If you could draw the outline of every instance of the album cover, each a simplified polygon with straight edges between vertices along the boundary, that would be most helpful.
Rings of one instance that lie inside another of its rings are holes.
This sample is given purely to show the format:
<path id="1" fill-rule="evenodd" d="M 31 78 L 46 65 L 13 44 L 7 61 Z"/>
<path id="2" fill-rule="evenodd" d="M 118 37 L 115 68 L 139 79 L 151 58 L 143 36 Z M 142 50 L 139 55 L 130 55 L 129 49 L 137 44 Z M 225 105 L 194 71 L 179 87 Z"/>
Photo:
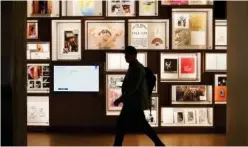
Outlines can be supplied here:
<path id="1" fill-rule="evenodd" d="M 85 49 L 98 50 L 123 50 L 125 46 L 125 24 L 124 26 L 125 21 L 119 20 L 87 20 L 89 21 L 85 21 L 85 30 L 86 40 Z"/>
<path id="2" fill-rule="evenodd" d="M 102 0 L 81 0 L 77 1 L 65 0 L 66 1 L 62 1 L 62 16 L 102 16 Z"/>
<path id="3" fill-rule="evenodd" d="M 28 64 L 27 67 L 27 89 L 28 93 L 49 93 L 50 89 L 50 79 L 49 64 Z"/>
<path id="4" fill-rule="evenodd" d="M 176 59 L 164 59 L 164 73 L 178 73 L 178 60 Z"/>
<path id="5" fill-rule="evenodd" d="M 49 97 L 45 96 L 28 96 L 27 99 L 27 125 L 30 126 L 49 126 Z"/>
<path id="6" fill-rule="evenodd" d="M 28 60 L 39 59 L 50 59 L 50 43 L 48 42 L 28 42 L 27 45 L 27 58 Z"/>
<path id="7" fill-rule="evenodd" d="M 38 39 L 38 20 L 27 20 L 27 39 Z"/>
<path id="8" fill-rule="evenodd" d="M 37 1 L 35 0 L 29 0 L 31 1 L 27 1 L 27 13 L 28 17 L 59 17 L 59 1 L 42 0 Z"/>
<path id="9" fill-rule="evenodd" d="M 52 50 L 53 60 L 80 60 L 81 58 L 81 20 L 52 20 Z"/>
<path id="10" fill-rule="evenodd" d="M 215 77 L 215 102 L 217 103 L 222 102 L 226 102 L 227 96 L 227 75 L 225 74 L 216 74 Z"/>
<path id="11" fill-rule="evenodd" d="M 195 109 L 186 109 L 185 114 L 185 123 L 188 124 L 196 124 L 196 114 Z"/>
<path id="12" fill-rule="evenodd" d="M 182 57 L 180 60 L 181 65 L 180 69 L 182 70 L 180 72 L 183 74 L 190 74 L 195 73 L 195 66 L 196 68 L 195 63 L 195 58 L 186 58 Z"/>
<path id="13" fill-rule="evenodd" d="M 184 112 L 185 111 L 178 111 L 174 112 L 174 122 L 177 124 L 184 124 L 185 123 Z"/>
<path id="14" fill-rule="evenodd" d="M 118 16 L 120 17 L 135 16 L 135 0 L 113 0 L 109 1 L 106 1 L 106 12 L 107 10 L 106 15 L 109 16 Z"/>
<path id="15" fill-rule="evenodd" d="M 160 20 L 152 19 L 154 20 L 149 19 L 145 20 L 129 20 L 128 23 L 128 31 L 130 35 L 128 37 L 128 44 L 138 49 L 168 49 L 169 47 L 169 20 L 163 19 L 165 20 Z"/>
<path id="16" fill-rule="evenodd" d="M 227 20 L 215 20 L 215 49 L 222 49 L 220 50 L 225 49 L 223 50 L 227 49 Z"/>
<path id="17" fill-rule="evenodd" d="M 139 16 L 158 16 L 158 0 L 140 0 L 139 3 Z"/>

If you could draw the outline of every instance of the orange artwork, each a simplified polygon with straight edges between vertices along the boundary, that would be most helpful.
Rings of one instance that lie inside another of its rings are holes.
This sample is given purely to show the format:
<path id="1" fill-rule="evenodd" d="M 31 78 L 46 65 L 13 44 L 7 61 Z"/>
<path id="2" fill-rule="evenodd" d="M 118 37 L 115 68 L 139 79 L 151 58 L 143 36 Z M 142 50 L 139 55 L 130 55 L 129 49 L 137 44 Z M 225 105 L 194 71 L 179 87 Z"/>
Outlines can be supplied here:
<path id="1" fill-rule="evenodd" d="M 215 102 L 226 102 L 227 96 L 227 86 L 216 86 L 215 89 Z"/>

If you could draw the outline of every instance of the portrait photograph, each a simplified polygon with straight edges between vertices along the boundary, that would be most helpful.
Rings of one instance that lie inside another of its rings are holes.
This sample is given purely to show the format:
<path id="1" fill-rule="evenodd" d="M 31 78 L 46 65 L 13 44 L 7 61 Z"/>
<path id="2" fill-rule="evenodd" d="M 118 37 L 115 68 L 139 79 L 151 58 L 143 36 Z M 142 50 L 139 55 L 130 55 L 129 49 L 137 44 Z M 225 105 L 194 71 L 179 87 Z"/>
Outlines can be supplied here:
<path id="1" fill-rule="evenodd" d="M 43 59 L 41 60 L 50 59 L 50 43 L 48 42 L 28 42 L 27 45 L 27 59 L 30 60 L 34 60 L 34 59 L 36 60 Z"/>
<path id="2" fill-rule="evenodd" d="M 38 35 L 38 20 L 27 20 L 27 39 L 38 39 L 39 38 Z"/>

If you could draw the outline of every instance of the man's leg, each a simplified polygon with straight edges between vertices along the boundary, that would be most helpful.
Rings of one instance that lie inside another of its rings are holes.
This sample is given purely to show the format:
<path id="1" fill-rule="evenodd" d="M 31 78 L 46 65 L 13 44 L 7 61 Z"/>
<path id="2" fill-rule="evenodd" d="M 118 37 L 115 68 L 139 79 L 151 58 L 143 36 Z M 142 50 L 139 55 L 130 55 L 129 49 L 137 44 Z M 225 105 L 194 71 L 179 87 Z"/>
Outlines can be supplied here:
<path id="1" fill-rule="evenodd" d="M 125 125 L 126 127 L 126 121 L 125 123 L 126 117 L 124 112 L 123 114 L 123 110 L 122 110 L 118 118 L 116 128 L 116 134 L 114 144 L 114 146 L 122 146 L 122 143 L 124 139 L 125 131 L 126 133 L 125 127 L 126 129 Z"/>

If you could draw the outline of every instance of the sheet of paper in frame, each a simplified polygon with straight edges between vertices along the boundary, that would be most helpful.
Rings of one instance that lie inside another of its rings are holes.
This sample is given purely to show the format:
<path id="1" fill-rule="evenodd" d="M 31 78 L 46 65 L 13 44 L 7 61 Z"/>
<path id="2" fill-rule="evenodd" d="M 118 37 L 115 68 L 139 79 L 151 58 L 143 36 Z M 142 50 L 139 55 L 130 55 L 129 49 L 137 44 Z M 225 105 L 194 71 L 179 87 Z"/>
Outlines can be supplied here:
<path id="1" fill-rule="evenodd" d="M 208 109 L 206 108 L 200 108 L 198 109 L 197 110 L 197 120 L 198 118 L 197 122 L 200 124 L 209 124 L 209 121 L 208 118 L 209 120 L 208 115 L 209 117 L 208 113 Z"/>
<path id="2" fill-rule="evenodd" d="M 227 75 L 225 74 L 216 74 L 215 77 L 215 103 L 218 104 L 218 103 L 221 104 L 226 104 L 227 94 Z"/>
<path id="3" fill-rule="evenodd" d="M 38 39 L 38 20 L 27 20 L 27 39 Z"/>
<path id="4" fill-rule="evenodd" d="M 80 60 L 81 58 L 81 20 L 52 20 L 52 60 Z"/>
<path id="5" fill-rule="evenodd" d="M 158 16 L 158 0 L 139 0 L 139 16 Z"/>
<path id="6" fill-rule="evenodd" d="M 152 93 L 158 93 L 158 75 L 156 74 L 153 75 L 156 77 L 156 82 L 154 87 Z"/>
<path id="7" fill-rule="evenodd" d="M 149 19 L 145 20 L 146 19 L 142 20 L 129 20 L 128 23 L 128 31 L 130 35 L 128 37 L 128 44 L 133 46 L 137 48 L 135 49 L 153 49 L 151 50 L 158 49 L 168 49 L 169 47 L 169 20 L 163 19 L 164 20 L 159 20 L 155 19 L 153 20 Z"/>
<path id="8" fill-rule="evenodd" d="M 227 20 L 215 20 L 215 49 L 218 50 L 226 50 L 227 48 Z"/>
<path id="9" fill-rule="evenodd" d="M 28 60 L 39 59 L 50 59 L 50 43 L 48 42 L 28 42 L 27 45 L 27 58 Z"/>
<path id="10" fill-rule="evenodd" d="M 59 5 L 59 1 L 53 0 L 55 1 L 45 0 L 39 1 L 33 0 L 29 0 L 31 1 L 27 1 L 27 17 L 59 17 L 60 9 Z"/>
<path id="11" fill-rule="evenodd" d="M 153 127 L 157 127 L 158 125 L 158 111 L 156 110 L 152 110 L 150 114 L 150 110 L 144 110 L 145 117 L 149 124 Z"/>
<path id="12" fill-rule="evenodd" d="M 27 125 L 30 126 L 49 126 L 49 97 L 47 96 L 28 96 L 27 99 Z"/>
<path id="13" fill-rule="evenodd" d="M 206 53 L 205 70 L 208 72 L 222 71 L 226 71 L 227 69 L 227 57 L 226 53 Z"/>
<path id="14" fill-rule="evenodd" d="M 125 21 L 123 20 L 87 20 L 89 21 L 85 21 L 85 29 L 86 41 L 85 48 L 91 50 L 123 50 L 125 46 Z"/>
<path id="15" fill-rule="evenodd" d="M 188 124 L 196 124 L 196 113 L 195 109 L 186 109 L 185 114 L 185 123 Z"/>
<path id="16" fill-rule="evenodd" d="M 174 124 L 174 112 L 173 108 L 161 108 L 161 126 L 165 126 Z"/>
<path id="17" fill-rule="evenodd" d="M 66 1 L 62 1 L 62 16 L 102 16 L 102 0 L 81 0 L 77 1 L 65 0 Z"/>
<path id="18" fill-rule="evenodd" d="M 132 17 L 136 15 L 135 10 L 135 0 L 121 0 L 123 1 L 117 0 L 112 0 L 110 1 L 106 1 L 106 12 L 107 10 L 106 15 L 109 17 L 115 16 L 124 17 Z"/>

